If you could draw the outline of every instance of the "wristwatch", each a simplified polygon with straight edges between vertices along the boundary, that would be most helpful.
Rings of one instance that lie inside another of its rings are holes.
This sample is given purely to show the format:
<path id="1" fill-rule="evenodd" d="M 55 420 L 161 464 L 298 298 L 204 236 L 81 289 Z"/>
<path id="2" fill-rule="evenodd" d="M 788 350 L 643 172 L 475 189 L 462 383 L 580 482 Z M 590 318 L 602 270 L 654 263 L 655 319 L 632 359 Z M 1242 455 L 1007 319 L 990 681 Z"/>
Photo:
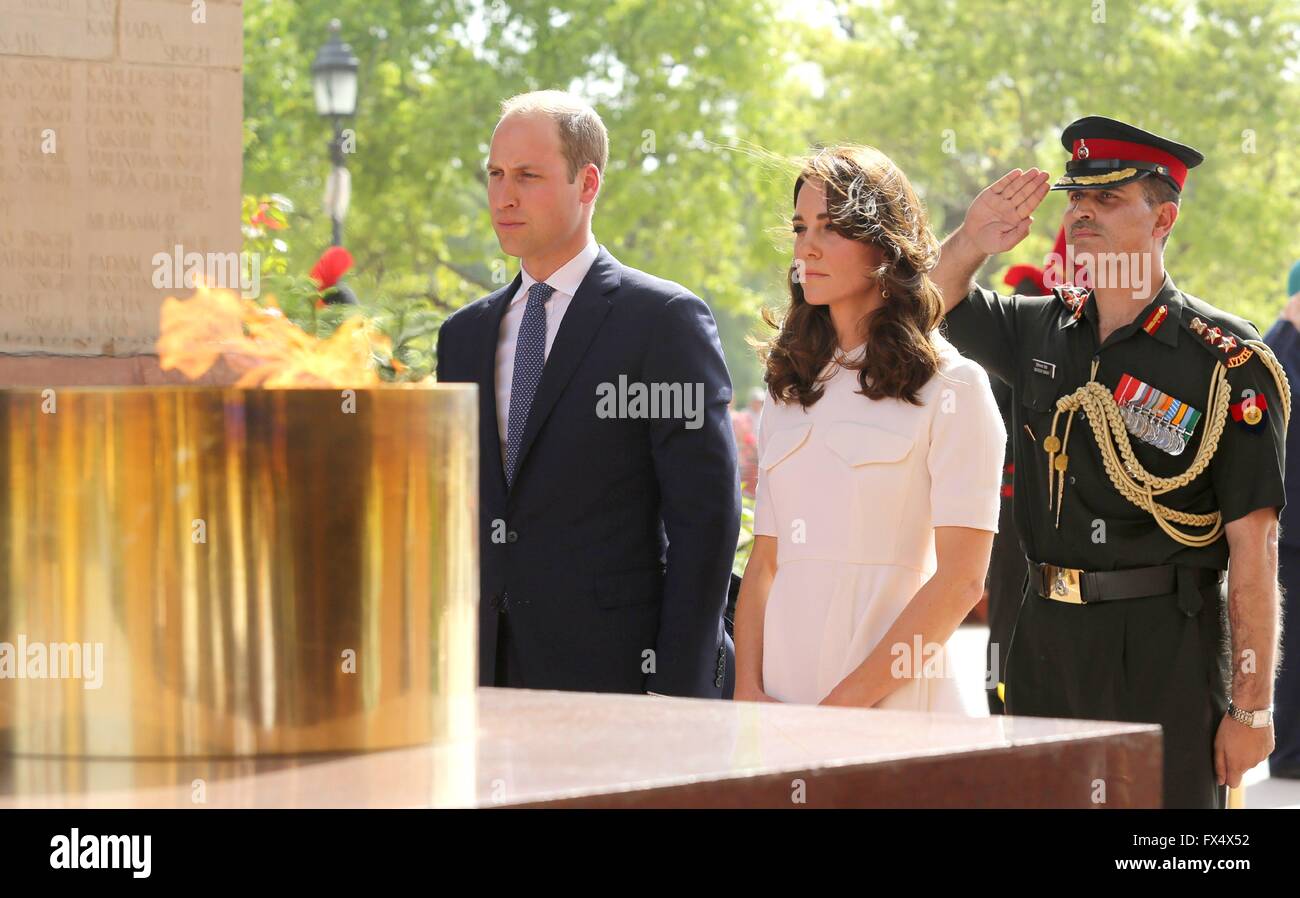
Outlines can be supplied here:
<path id="1" fill-rule="evenodd" d="M 1252 728 L 1265 728 L 1271 724 L 1272 712 L 1272 707 L 1251 711 L 1241 710 L 1230 701 L 1228 707 L 1229 715 L 1237 721 Z"/>

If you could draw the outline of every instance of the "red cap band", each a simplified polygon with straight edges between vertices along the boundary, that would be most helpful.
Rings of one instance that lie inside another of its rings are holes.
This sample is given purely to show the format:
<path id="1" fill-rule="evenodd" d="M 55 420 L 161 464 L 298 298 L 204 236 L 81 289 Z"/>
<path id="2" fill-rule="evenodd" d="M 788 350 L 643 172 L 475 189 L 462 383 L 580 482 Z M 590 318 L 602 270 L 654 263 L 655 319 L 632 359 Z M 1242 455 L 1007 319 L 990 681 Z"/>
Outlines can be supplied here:
<path id="1" fill-rule="evenodd" d="M 1084 138 L 1075 140 L 1071 159 L 1091 161 L 1106 159 L 1112 159 L 1152 163 L 1165 166 L 1168 174 L 1176 183 L 1181 191 L 1185 181 L 1188 169 L 1177 157 L 1149 145 L 1111 139 L 1094 139 Z M 1087 146 L 1087 156 L 1080 156 L 1080 146 Z"/>

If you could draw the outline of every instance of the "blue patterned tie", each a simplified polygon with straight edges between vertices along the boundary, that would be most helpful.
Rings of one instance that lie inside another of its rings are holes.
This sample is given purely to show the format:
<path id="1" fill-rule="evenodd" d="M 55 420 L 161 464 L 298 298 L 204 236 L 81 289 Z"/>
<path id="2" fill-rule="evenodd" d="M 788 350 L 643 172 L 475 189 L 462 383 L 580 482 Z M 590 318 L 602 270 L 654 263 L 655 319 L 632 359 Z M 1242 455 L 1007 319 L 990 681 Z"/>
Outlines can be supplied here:
<path id="1" fill-rule="evenodd" d="M 507 429 L 506 460 L 506 474 L 508 487 L 513 485 L 525 428 L 544 365 L 547 327 L 545 305 L 554 292 L 554 288 L 543 282 L 536 282 L 529 289 L 527 302 L 517 338 L 514 363 Z"/>

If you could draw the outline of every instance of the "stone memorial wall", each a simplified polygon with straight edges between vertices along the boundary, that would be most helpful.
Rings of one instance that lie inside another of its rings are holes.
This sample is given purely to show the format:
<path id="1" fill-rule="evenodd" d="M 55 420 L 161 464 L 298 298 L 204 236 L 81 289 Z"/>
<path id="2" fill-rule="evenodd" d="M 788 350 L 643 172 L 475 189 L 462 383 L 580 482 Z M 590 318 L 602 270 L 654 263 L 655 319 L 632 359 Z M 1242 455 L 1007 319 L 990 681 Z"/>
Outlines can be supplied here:
<path id="1" fill-rule="evenodd" d="M 176 271 L 156 277 L 160 256 L 228 256 L 239 252 L 242 130 L 242 9 L 239 0 L 0 0 L 0 386 L 169 382 L 152 355 L 161 300 L 168 295 L 189 295 Z"/>

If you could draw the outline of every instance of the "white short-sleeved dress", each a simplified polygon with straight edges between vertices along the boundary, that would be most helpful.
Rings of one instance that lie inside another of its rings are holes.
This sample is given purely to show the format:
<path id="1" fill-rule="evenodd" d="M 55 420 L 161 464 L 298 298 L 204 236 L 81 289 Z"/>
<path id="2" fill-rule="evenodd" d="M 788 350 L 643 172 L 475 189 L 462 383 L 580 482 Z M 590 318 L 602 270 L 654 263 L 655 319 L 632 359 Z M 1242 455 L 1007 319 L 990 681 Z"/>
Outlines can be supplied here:
<path id="1" fill-rule="evenodd" d="M 766 398 L 759 427 L 760 470 L 757 484 L 754 533 L 778 539 L 777 569 L 766 606 L 762 666 L 764 691 L 779 701 L 816 704 L 865 659 L 935 569 L 934 527 L 959 526 L 997 532 L 1006 433 L 985 373 L 937 334 L 932 336 L 941 358 L 939 371 L 920 391 L 921 406 L 894 399 L 870 400 L 858 392 L 857 372 L 840 366 L 841 354 L 827 367 L 824 396 L 810 408 Z M 959 691 L 944 649 L 924 645 L 914 668 L 930 675 L 909 678 L 876 706 L 884 708 L 962 712 Z M 890 656 L 901 664 L 914 659 L 901 648 Z"/>

